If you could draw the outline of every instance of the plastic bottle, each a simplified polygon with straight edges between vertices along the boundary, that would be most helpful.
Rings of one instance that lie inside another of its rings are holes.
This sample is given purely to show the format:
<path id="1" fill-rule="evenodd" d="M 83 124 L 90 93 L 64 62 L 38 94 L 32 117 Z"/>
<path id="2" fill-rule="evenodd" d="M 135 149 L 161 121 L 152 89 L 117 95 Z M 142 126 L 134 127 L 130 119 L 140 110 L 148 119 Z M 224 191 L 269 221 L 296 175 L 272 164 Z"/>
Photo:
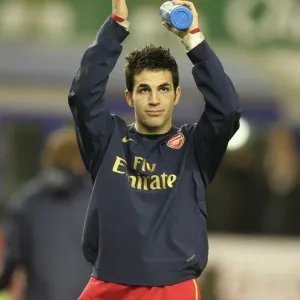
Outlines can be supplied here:
<path id="1" fill-rule="evenodd" d="M 162 20 L 168 22 L 170 25 L 179 30 L 185 30 L 189 28 L 193 21 L 193 16 L 191 10 L 185 6 L 179 5 L 175 5 L 172 1 L 168 1 L 161 5 L 160 10 L 160 15 L 162 19 Z"/>

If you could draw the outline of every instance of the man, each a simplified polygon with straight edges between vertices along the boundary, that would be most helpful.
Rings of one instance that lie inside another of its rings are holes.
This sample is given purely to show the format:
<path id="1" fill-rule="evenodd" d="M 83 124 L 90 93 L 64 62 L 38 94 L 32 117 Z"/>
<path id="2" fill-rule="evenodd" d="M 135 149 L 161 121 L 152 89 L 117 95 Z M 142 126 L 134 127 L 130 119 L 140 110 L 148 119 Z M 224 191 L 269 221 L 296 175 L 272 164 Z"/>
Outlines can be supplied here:
<path id="1" fill-rule="evenodd" d="M 5 263 L 1 273 L 0 282 L 1 289 L 9 291 L 14 296 L 23 293 L 23 297 L 17 299 L 30 300 L 73 300 L 77 298 L 88 281 L 91 273 L 91 268 L 82 256 L 80 249 L 83 223 L 90 192 L 92 187 L 81 159 L 74 130 L 66 128 L 53 132 L 47 139 L 42 155 L 43 169 L 36 178 L 30 181 L 15 198 L 10 201 L 10 213 L 4 225 L 6 246 Z M 25 275 L 26 282 L 22 273 Z"/>
<path id="2" fill-rule="evenodd" d="M 184 32 L 178 32 L 165 23 L 166 28 L 178 35 L 187 49 L 187 54 L 194 66 L 193 73 L 196 83 L 206 102 L 205 110 L 198 123 L 177 128 L 172 125 L 172 113 L 180 97 L 178 68 L 175 60 L 166 49 L 149 45 L 141 50 L 135 50 L 128 56 L 125 71 L 127 89 L 125 93 L 126 100 L 135 113 L 135 124 L 128 126 L 118 116 L 110 114 L 106 107 L 104 95 L 109 75 L 113 69 L 122 50 L 121 42 L 129 35 L 128 9 L 124 0 L 113 0 L 111 14 L 101 28 L 94 43 L 87 49 L 81 62 L 81 66 L 73 82 L 69 95 L 69 104 L 75 120 L 79 144 L 84 154 L 83 158 L 94 182 L 94 186 L 85 222 L 83 241 L 83 251 L 86 258 L 93 266 L 93 276 L 79 299 L 108 300 L 138 299 L 177 300 L 200 299 L 199 289 L 195 280 L 201 273 L 207 264 L 208 249 L 206 223 L 205 189 L 212 180 L 225 152 L 227 144 L 238 128 L 240 114 L 238 97 L 230 80 L 225 73 L 220 62 L 205 40 L 199 28 L 197 12 L 192 2 L 175 0 L 175 4 L 184 5 L 192 10 L 194 18 L 193 24 Z"/>

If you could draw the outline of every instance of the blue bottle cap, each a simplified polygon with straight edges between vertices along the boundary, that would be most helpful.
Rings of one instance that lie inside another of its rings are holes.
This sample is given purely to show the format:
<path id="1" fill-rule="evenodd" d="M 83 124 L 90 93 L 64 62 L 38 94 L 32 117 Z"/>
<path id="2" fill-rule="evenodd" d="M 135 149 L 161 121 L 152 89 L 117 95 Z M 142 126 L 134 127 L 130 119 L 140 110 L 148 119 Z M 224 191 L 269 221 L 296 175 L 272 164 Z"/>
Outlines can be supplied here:
<path id="1" fill-rule="evenodd" d="M 175 8 L 174 8 L 170 16 L 170 23 L 171 25 L 179 30 L 185 30 L 189 28 L 193 21 L 193 17 L 192 13 L 190 9 L 184 6 L 179 6 Z"/>

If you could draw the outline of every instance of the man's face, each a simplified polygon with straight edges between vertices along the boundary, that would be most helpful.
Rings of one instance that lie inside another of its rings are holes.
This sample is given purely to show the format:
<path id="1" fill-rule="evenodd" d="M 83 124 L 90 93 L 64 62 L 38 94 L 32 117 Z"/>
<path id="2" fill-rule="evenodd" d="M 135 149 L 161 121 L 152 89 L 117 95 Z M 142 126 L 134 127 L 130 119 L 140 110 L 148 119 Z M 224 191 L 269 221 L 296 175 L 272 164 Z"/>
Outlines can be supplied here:
<path id="1" fill-rule="evenodd" d="M 136 128 L 139 133 L 148 134 L 162 134 L 168 132 L 171 127 L 172 117 L 174 107 L 178 102 L 180 97 L 181 91 L 179 87 L 174 92 L 173 77 L 171 72 L 167 70 L 160 70 L 156 71 L 144 70 L 139 74 L 134 76 L 134 85 L 133 92 L 126 91 L 125 96 L 129 105 L 134 108 L 135 112 Z"/>

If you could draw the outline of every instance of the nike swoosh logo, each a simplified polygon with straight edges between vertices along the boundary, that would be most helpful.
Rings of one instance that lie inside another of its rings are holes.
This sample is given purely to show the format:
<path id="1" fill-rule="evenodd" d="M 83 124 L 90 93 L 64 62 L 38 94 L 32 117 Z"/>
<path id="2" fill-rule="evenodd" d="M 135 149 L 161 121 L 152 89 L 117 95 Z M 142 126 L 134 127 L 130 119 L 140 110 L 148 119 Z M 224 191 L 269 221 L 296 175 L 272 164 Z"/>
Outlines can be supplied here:
<path id="1" fill-rule="evenodd" d="M 131 141 L 132 142 L 134 142 L 134 140 L 130 138 L 126 137 L 125 136 L 122 140 L 123 143 L 127 143 Z"/>

